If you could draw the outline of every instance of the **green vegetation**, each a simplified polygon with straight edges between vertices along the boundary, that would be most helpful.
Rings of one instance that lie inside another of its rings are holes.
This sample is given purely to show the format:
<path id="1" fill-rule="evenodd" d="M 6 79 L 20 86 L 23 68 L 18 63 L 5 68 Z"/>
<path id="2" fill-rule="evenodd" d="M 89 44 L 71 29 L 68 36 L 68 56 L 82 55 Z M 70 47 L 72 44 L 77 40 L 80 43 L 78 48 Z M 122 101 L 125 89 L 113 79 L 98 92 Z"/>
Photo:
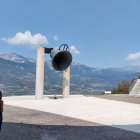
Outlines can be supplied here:
<path id="1" fill-rule="evenodd" d="M 112 92 L 112 94 L 128 94 L 129 92 L 129 85 L 130 85 L 128 81 L 123 81 L 119 83 L 117 89 L 113 89 Z"/>

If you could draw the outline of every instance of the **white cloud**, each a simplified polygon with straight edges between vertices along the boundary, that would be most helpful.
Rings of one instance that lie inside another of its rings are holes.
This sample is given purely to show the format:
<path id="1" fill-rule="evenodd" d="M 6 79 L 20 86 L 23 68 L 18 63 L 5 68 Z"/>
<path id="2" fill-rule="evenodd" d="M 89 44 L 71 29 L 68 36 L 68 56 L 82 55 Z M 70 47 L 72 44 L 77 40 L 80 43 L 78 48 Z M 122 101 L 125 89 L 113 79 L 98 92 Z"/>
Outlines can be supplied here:
<path id="1" fill-rule="evenodd" d="M 20 32 L 16 33 L 17 34 L 13 37 L 9 38 L 5 38 L 1 39 L 3 40 L 9 43 L 9 44 L 18 45 L 35 45 L 48 44 L 48 40 L 47 40 L 46 36 L 42 35 L 43 34 L 38 33 L 34 35 L 32 35 L 30 31 L 26 31 L 25 33 Z"/>
<path id="2" fill-rule="evenodd" d="M 140 52 L 136 52 L 136 53 L 129 54 L 127 58 L 126 59 L 126 60 L 131 61 L 135 60 L 140 59 Z"/>
<path id="3" fill-rule="evenodd" d="M 73 54 L 79 54 L 80 53 L 76 48 L 75 46 L 71 46 L 70 48 L 70 52 Z"/>
<path id="4" fill-rule="evenodd" d="M 54 35 L 53 39 L 55 40 L 53 41 L 58 41 L 58 36 L 56 35 Z"/>

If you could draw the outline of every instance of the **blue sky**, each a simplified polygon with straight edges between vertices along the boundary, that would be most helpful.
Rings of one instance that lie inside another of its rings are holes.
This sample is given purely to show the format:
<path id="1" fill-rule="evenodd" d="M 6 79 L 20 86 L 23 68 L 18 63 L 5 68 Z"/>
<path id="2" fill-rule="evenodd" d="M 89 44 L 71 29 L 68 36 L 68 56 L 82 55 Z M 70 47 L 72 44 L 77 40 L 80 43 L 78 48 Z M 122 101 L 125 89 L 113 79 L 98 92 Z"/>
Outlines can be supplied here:
<path id="1" fill-rule="evenodd" d="M 46 38 L 48 43 L 41 45 L 48 47 L 58 47 L 62 44 L 65 43 L 72 46 L 80 52 L 73 55 L 73 61 L 93 67 L 105 68 L 108 67 L 119 67 L 129 65 L 140 65 L 140 1 L 138 0 L 0 0 L 0 53 L 10 53 L 14 52 L 27 57 L 36 58 L 36 49 L 27 43 L 23 44 L 16 44 L 9 42 L 9 39 L 15 38 L 16 34 L 20 32 L 24 35 L 27 30 L 33 36 L 38 33 Z M 46 59 L 50 59 L 47 55 Z"/>

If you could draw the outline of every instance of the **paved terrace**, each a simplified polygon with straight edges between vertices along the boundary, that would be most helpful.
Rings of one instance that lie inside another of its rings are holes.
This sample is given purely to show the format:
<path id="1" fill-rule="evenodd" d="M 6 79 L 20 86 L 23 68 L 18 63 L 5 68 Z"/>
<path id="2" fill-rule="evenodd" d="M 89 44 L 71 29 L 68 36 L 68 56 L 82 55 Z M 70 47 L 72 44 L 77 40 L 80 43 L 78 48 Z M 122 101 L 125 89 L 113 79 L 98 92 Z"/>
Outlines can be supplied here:
<path id="1" fill-rule="evenodd" d="M 4 122 L 2 131 L 0 134 L 0 140 L 15 140 L 15 138 L 19 140 L 21 139 L 24 140 L 32 139 L 39 140 L 97 140 L 116 140 L 120 139 L 125 140 L 139 140 L 140 138 L 140 99 L 132 97 L 124 96 L 90 96 L 74 95 L 69 98 L 63 99 L 64 98 L 54 99 L 48 99 L 44 96 L 43 100 L 34 100 L 33 96 L 6 97 L 4 97 L 5 106 L 4 117 Z"/>

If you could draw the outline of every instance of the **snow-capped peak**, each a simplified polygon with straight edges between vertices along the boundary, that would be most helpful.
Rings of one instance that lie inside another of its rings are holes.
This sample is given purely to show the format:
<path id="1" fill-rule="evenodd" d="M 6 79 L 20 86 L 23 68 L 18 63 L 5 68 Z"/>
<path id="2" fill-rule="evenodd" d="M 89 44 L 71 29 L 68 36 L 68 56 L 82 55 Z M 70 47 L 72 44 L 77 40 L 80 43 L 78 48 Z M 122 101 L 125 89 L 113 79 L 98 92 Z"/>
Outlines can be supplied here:
<path id="1" fill-rule="evenodd" d="M 24 63 L 28 61 L 29 62 L 34 62 L 36 61 L 30 58 L 26 58 L 15 53 L 10 53 L 12 54 L 0 54 L 0 58 L 7 60 L 8 60 L 19 63 Z"/>

